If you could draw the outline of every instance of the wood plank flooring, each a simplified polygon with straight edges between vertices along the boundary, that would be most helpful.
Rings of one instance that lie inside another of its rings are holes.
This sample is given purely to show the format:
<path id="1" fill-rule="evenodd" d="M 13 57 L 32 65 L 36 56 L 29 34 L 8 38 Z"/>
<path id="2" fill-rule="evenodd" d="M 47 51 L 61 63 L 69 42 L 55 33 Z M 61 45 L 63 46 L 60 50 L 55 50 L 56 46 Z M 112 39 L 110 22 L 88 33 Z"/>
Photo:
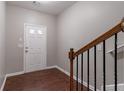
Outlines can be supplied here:
<path id="1" fill-rule="evenodd" d="M 69 91 L 69 77 L 65 74 L 59 70 L 55 68 L 51 69 L 50 69 L 39 71 L 28 73 L 27 73 L 20 75 L 14 76 L 7 78 L 7 80 L 5 84 L 4 91 Z M 86 89 L 88 88 L 84 87 L 84 91 L 88 90 Z"/>

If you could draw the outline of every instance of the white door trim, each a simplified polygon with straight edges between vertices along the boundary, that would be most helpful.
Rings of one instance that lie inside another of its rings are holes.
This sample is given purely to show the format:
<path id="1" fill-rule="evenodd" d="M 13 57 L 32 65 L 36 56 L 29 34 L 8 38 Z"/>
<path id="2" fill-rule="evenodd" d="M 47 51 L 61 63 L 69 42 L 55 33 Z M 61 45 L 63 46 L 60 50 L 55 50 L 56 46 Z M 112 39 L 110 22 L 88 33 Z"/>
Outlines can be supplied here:
<path id="1" fill-rule="evenodd" d="M 46 66 L 47 64 L 47 27 L 43 25 L 32 24 L 28 23 L 24 23 L 24 35 L 23 39 L 24 37 L 23 48 L 23 70 L 25 74 L 26 72 L 26 66 L 25 55 L 26 55 L 25 51 L 25 47 L 26 35 L 25 30 L 26 32 L 26 25 L 30 25 L 34 26 L 45 27 L 46 31 Z M 43 69 L 42 67 L 41 69 Z"/>

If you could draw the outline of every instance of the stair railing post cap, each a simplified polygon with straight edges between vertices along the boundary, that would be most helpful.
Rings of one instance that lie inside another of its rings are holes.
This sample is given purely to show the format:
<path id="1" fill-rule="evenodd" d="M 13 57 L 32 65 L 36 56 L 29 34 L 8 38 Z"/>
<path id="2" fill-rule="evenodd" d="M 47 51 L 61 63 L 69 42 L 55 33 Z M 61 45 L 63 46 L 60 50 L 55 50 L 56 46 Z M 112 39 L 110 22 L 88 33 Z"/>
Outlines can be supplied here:
<path id="1" fill-rule="evenodd" d="M 122 19 L 122 22 L 121 26 L 124 27 L 124 16 Z"/>
<path id="2" fill-rule="evenodd" d="M 121 26 L 123 33 L 124 31 L 124 17 L 122 19 Z"/>
<path id="3" fill-rule="evenodd" d="M 71 48 L 70 48 L 71 51 L 75 49 Z"/>

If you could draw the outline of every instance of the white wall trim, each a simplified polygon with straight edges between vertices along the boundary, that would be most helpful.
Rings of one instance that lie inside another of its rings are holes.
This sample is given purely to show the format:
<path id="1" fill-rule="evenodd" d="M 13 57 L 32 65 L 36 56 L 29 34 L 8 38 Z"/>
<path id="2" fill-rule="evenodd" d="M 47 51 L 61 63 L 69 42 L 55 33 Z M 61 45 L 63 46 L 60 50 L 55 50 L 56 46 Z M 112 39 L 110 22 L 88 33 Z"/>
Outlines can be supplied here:
<path id="1" fill-rule="evenodd" d="M 7 78 L 13 76 L 20 75 L 26 73 L 23 71 L 19 71 L 21 72 L 10 73 L 5 75 L 3 83 L 0 89 L 0 91 L 3 91 Z M 56 68 L 56 66 L 48 66 L 50 67 L 46 67 L 40 70 L 53 69 L 51 68 Z"/>
<path id="2" fill-rule="evenodd" d="M 57 67 L 55 66 L 47 66 L 49 67 L 42 68 L 39 70 L 37 70 L 37 71 L 50 69 L 55 68 Z M 31 71 L 34 72 L 36 71 Z M 28 73 L 28 72 L 27 71 L 27 73 Z M 30 72 L 29 71 L 29 73 L 30 73 Z"/>
<path id="3" fill-rule="evenodd" d="M 5 75 L 3 83 L 0 89 L 0 91 L 3 91 L 6 81 L 8 77 L 17 75 L 24 74 L 24 71 L 19 71 L 21 72 L 17 72 L 8 74 Z"/>
<path id="4" fill-rule="evenodd" d="M 20 75 L 26 73 L 25 71 L 21 71 L 19 72 L 18 72 L 6 74 L 6 77 L 15 76 L 16 75 Z M 56 66 L 51 66 L 47 67 L 40 69 L 41 70 L 45 70 L 49 69 L 56 68 Z M 36 71 L 31 71 L 34 72 Z M 29 73 L 31 72 L 26 72 Z M 39 71 L 39 70 L 38 70 L 38 71 Z"/>
<path id="5" fill-rule="evenodd" d="M 114 91 L 114 86 L 116 85 L 112 84 L 109 84 L 111 85 L 106 85 L 106 91 Z M 123 83 L 119 83 L 117 89 L 117 91 L 124 91 L 124 84 Z M 101 86 L 101 90 L 103 91 L 103 86 Z"/>
<path id="6" fill-rule="evenodd" d="M 18 75 L 24 74 L 24 71 L 19 71 L 21 72 L 18 72 L 6 74 L 6 78 L 7 77 Z"/>
<path id="7" fill-rule="evenodd" d="M 0 91 L 3 91 L 5 84 L 7 77 L 5 74 L 4 80 L 0 89 Z"/>
<path id="8" fill-rule="evenodd" d="M 67 75 L 69 76 L 71 74 L 62 68 L 56 65 L 55 68 L 59 69 L 61 71 Z"/>
<path id="9" fill-rule="evenodd" d="M 64 73 L 69 76 L 71 74 L 62 68 L 58 66 L 55 67 Z M 92 90 L 94 90 L 94 87 L 91 85 L 89 85 L 89 88 Z M 87 87 L 87 83 L 84 81 L 83 80 L 83 85 Z M 81 79 L 78 78 L 78 79 L 81 84 Z M 74 80 L 76 80 L 76 76 L 74 76 Z M 98 89 L 97 89 L 97 91 L 102 91 Z"/>

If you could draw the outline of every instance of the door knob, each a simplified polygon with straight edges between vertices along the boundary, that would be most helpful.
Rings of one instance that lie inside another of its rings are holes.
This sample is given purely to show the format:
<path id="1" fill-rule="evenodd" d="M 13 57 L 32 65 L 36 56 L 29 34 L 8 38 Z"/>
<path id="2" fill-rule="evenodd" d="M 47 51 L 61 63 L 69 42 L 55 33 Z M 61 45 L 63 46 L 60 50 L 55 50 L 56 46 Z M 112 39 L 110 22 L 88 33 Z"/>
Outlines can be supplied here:
<path id="1" fill-rule="evenodd" d="M 29 50 L 25 50 L 26 54 L 28 51 Z"/>

